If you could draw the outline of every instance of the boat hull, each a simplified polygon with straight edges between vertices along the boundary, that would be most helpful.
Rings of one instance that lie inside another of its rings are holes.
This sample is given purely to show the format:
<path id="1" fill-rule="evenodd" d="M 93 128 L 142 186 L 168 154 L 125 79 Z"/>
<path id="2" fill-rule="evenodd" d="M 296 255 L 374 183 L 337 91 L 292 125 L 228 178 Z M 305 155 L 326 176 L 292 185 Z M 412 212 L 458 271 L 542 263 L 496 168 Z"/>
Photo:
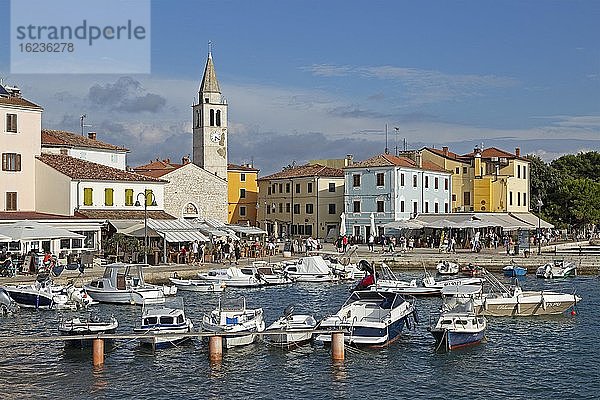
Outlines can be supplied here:
<path id="1" fill-rule="evenodd" d="M 559 315 L 576 305 L 581 299 L 574 295 L 556 295 L 548 294 L 546 295 L 535 295 L 518 299 L 514 298 L 485 299 L 475 305 L 475 311 L 478 315 L 493 316 L 528 316 L 551 315 Z"/>
<path id="2" fill-rule="evenodd" d="M 43 292 L 39 292 L 29 289 L 21 289 L 15 288 L 5 287 L 5 289 L 9 294 L 12 299 L 21 307 L 27 308 L 44 309 L 51 309 L 54 304 L 53 297 L 51 294 Z"/>
<path id="3" fill-rule="evenodd" d="M 164 293 L 161 288 L 142 289 L 110 290 L 100 290 L 84 284 L 84 288 L 87 294 L 94 300 L 102 303 L 123 304 L 129 304 L 142 305 L 146 302 L 151 303 L 159 303 L 164 302 Z"/>
<path id="4" fill-rule="evenodd" d="M 445 329 L 432 329 L 431 332 L 436 342 L 436 349 L 448 351 L 479 344 L 484 339 L 485 335 L 484 330 L 477 332 L 456 332 Z"/>

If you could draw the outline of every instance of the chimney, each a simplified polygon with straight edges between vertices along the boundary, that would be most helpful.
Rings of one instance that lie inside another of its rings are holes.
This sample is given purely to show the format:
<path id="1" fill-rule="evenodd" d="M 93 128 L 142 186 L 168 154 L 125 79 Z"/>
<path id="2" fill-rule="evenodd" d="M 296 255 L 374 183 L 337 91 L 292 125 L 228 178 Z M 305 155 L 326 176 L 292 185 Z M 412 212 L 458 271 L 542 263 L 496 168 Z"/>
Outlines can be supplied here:
<path id="1" fill-rule="evenodd" d="M 88 132 L 88 138 L 94 140 L 96 140 L 96 136 L 97 136 L 96 132 Z"/>
<path id="2" fill-rule="evenodd" d="M 443 149 L 443 154 L 444 156 L 448 156 L 448 148 L 447 146 L 443 146 L 442 151 Z"/>
<path id="3" fill-rule="evenodd" d="M 353 165 L 353 155 L 351 154 L 347 154 L 345 160 L 345 166 L 349 166 Z"/>
<path id="4" fill-rule="evenodd" d="M 520 148 L 518 147 L 515 148 L 515 153 L 516 157 L 520 157 Z"/>
<path id="5" fill-rule="evenodd" d="M 421 168 L 422 168 L 422 157 L 421 153 L 417 151 L 416 153 L 415 151 L 415 161 L 418 167 Z"/>
<path id="6" fill-rule="evenodd" d="M 185 165 L 189 163 L 190 163 L 190 159 L 189 156 L 186 156 L 182 157 L 182 164 Z"/>

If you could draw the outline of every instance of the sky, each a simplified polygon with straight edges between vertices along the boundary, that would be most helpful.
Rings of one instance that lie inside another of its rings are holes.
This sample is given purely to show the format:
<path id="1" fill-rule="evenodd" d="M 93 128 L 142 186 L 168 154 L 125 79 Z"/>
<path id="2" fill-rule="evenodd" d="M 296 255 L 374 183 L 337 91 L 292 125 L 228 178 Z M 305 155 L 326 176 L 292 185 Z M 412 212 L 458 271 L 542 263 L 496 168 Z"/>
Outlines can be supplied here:
<path id="1" fill-rule="evenodd" d="M 350 153 L 362 160 L 385 150 L 387 125 L 388 150 L 392 153 L 406 141 L 407 149 L 449 146 L 452 151 L 468 154 L 475 145 L 496 146 L 513 152 L 515 147 L 549 160 L 566 153 L 600 149 L 600 1 L 586 1 L 370 1 L 212 1 L 158 0 L 151 3 L 151 74 L 23 74 L 10 70 L 10 13 L 8 0 L 0 0 L 0 78 L 23 89 L 23 96 L 45 107 L 42 127 L 80 132 L 80 114 L 87 114 L 88 131 L 96 131 L 99 139 L 129 148 L 128 164 L 136 166 L 157 158 L 176 160 L 192 152 L 192 104 L 200 84 L 210 41 L 219 85 L 229 104 L 229 163 L 253 162 L 264 176 L 294 162 L 299 165 L 312 159 L 341 158 Z"/>

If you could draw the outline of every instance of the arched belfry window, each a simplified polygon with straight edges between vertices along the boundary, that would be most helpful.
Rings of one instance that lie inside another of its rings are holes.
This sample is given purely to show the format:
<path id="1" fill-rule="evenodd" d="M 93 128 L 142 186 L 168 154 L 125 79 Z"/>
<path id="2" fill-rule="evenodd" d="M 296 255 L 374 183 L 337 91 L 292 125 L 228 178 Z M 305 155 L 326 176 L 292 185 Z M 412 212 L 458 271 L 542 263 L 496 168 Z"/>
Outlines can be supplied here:
<path id="1" fill-rule="evenodd" d="M 216 113 L 216 126 L 221 126 L 221 110 L 217 110 Z"/>
<path id="2" fill-rule="evenodd" d="M 210 109 L 210 126 L 215 126 L 215 111 L 214 109 Z"/>

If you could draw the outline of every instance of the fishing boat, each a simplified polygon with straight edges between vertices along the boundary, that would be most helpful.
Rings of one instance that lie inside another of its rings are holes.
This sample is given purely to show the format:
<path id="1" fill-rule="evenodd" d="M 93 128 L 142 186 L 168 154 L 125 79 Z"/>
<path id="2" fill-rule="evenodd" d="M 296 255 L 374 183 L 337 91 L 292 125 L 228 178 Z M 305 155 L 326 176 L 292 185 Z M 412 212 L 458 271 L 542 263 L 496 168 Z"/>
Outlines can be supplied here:
<path id="1" fill-rule="evenodd" d="M 390 344 L 397 340 L 403 330 L 407 330 L 416 323 L 416 313 L 414 305 L 414 299 L 410 301 L 396 293 L 366 290 L 364 291 L 354 291 L 336 314 L 323 319 L 317 326 L 317 330 L 344 331 L 344 340 L 347 344 L 357 346 L 382 347 Z M 322 333 L 317 335 L 315 339 L 326 344 L 331 343 L 331 334 Z"/>
<path id="2" fill-rule="evenodd" d="M 485 277 L 490 286 L 489 291 L 484 293 L 480 296 L 474 298 L 474 307 L 475 313 L 479 315 L 500 316 L 526 316 L 549 315 L 561 314 L 570 309 L 574 308 L 582 299 L 573 293 L 571 294 L 548 291 L 523 291 L 516 280 L 514 285 L 506 286 L 490 273 L 486 271 Z"/>
<path id="3" fill-rule="evenodd" d="M 301 346 L 310 342 L 312 338 L 312 330 L 316 327 L 317 323 L 314 317 L 310 315 L 298 314 L 293 314 L 294 308 L 291 305 L 284 310 L 283 315 L 265 329 L 265 333 L 272 331 L 280 331 L 281 333 L 270 334 L 264 336 L 265 340 L 271 345 L 279 348 L 290 349 Z"/>
<path id="4" fill-rule="evenodd" d="M 173 346 L 192 339 L 184 334 L 193 332 L 193 324 L 190 319 L 186 317 L 182 298 L 174 298 L 162 304 L 144 304 L 142 309 L 141 320 L 141 326 L 134 329 L 134 333 L 141 335 L 138 339 L 141 345 L 149 346 L 153 349 L 159 349 Z"/>
<path id="5" fill-rule="evenodd" d="M 178 289 L 182 291 L 203 292 L 221 292 L 226 288 L 226 284 L 219 281 L 196 280 L 190 279 L 181 279 L 177 277 L 170 277 L 169 279 L 171 283 L 175 285 Z"/>
<path id="6" fill-rule="evenodd" d="M 459 313 L 447 312 L 440 316 L 435 326 L 429 329 L 435 340 L 436 344 L 436 350 L 442 350 L 449 351 L 468 346 L 479 344 L 484 339 L 487 326 L 487 320 L 482 316 L 478 316 L 473 313 Z"/>
<path id="7" fill-rule="evenodd" d="M 224 269 L 215 269 L 211 270 L 206 273 L 198 273 L 198 279 L 213 282 L 223 282 L 229 287 L 242 287 L 246 288 L 253 287 L 259 287 L 266 284 L 257 273 L 256 270 L 250 267 L 244 267 L 240 268 L 234 266 Z"/>
<path id="8" fill-rule="evenodd" d="M 338 274 L 334 273 L 322 256 L 316 255 L 301 258 L 294 263 L 285 266 L 284 271 L 288 276 L 298 282 L 334 282 L 340 279 Z"/>
<path id="9" fill-rule="evenodd" d="M 68 320 L 61 320 L 59 323 L 58 330 L 61 335 L 65 336 L 69 336 L 73 338 L 72 340 L 65 341 L 66 345 L 81 347 L 85 347 L 91 344 L 91 339 L 81 339 L 80 337 L 85 335 L 102 334 L 110 334 L 114 333 L 118 327 L 118 320 L 113 316 L 106 322 L 101 321 L 97 316 L 90 316 L 89 319 L 81 319 L 79 316 Z"/>
<path id="10" fill-rule="evenodd" d="M 254 342 L 256 338 L 256 334 L 265 330 L 265 326 L 262 308 L 252 309 L 247 308 L 245 297 L 239 301 L 225 305 L 219 300 L 218 307 L 209 314 L 204 315 L 202 321 L 202 330 L 206 332 L 219 333 L 232 333 L 236 336 L 223 336 L 223 346 L 228 349 L 234 347 L 248 345 Z"/>
<path id="11" fill-rule="evenodd" d="M 474 311 L 474 305 L 473 301 L 474 297 L 481 294 L 481 286 L 467 285 L 463 286 L 447 286 L 442 291 L 442 295 L 443 303 L 439 317 L 435 325 L 428 328 L 435 340 L 436 350 L 450 351 L 463 347 L 479 344 L 484 339 L 487 326 L 487 321 L 485 317 L 476 315 Z"/>
<path id="12" fill-rule="evenodd" d="M 503 267 L 503 272 L 504 276 L 510 277 L 514 277 L 525 276 L 527 273 L 527 268 L 518 265 L 513 261 L 510 262 L 512 263 Z"/>
<path id="13" fill-rule="evenodd" d="M 164 303 L 165 299 L 165 294 L 162 287 L 146 283 L 144 280 L 143 270 L 144 264 L 136 264 L 115 263 L 106 265 L 103 277 L 92 280 L 89 284 L 83 285 L 87 294 L 97 301 L 103 303 L 129 304 L 142 305 L 146 303 Z"/>
<path id="14" fill-rule="evenodd" d="M 440 262 L 436 265 L 436 267 L 437 273 L 441 275 L 455 275 L 459 273 L 459 269 L 460 269 L 458 264 L 450 261 L 445 260 Z"/>
<path id="15" fill-rule="evenodd" d="M 561 278 L 575 276 L 577 275 L 577 266 L 572 262 L 567 261 L 563 260 L 555 260 L 539 267 L 536 271 L 536 276 L 539 278 L 551 279 L 554 278 Z"/>

